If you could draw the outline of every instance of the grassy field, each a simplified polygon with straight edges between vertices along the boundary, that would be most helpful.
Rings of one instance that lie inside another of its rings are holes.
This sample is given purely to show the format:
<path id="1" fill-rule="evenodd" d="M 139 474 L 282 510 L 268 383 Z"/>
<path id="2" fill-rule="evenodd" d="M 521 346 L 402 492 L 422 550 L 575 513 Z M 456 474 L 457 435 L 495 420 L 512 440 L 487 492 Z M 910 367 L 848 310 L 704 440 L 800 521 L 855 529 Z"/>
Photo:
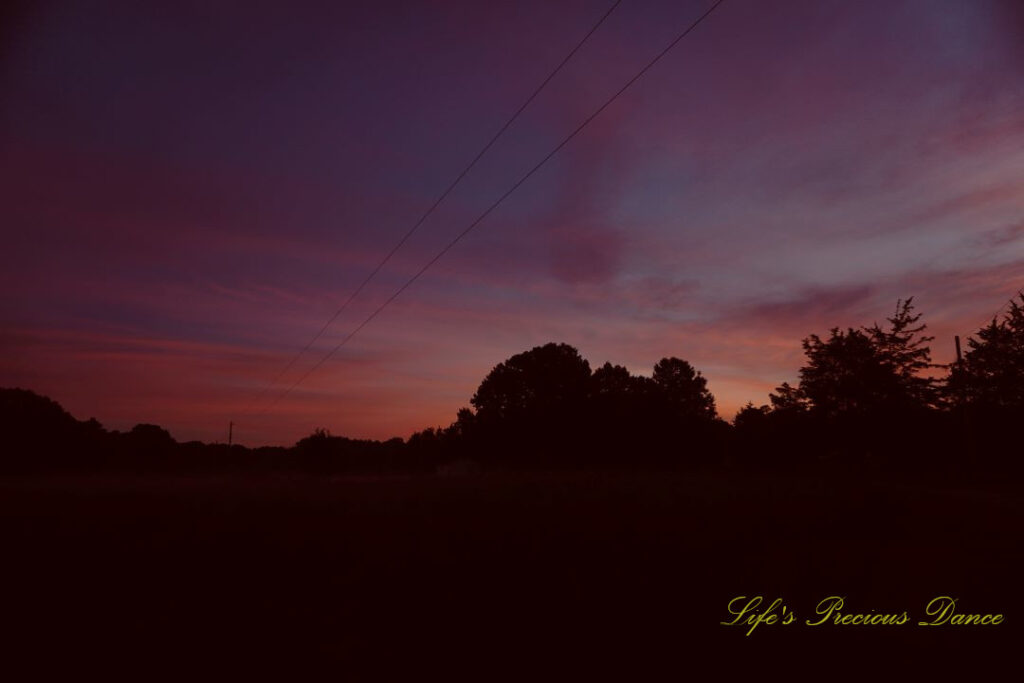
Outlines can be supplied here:
<path id="1" fill-rule="evenodd" d="M 565 474 L 361 479 L 277 478 L 13 478 L 0 481 L 0 528 L 3 538 L 5 660 L 17 656 L 38 666 L 117 667 L 129 665 L 320 666 L 341 673 L 398 667 L 423 673 L 460 669 L 483 677 L 520 666 L 536 680 L 578 680 L 589 671 L 663 672 L 673 679 L 702 669 L 731 680 L 738 667 L 787 666 L 797 679 L 828 677 L 853 665 L 881 666 L 896 657 L 916 668 L 947 671 L 956 663 L 983 673 L 1016 650 L 1021 632 L 1022 505 L 1018 497 L 981 491 L 919 488 L 887 483 L 754 475 Z M 740 595 L 782 599 L 799 620 L 790 626 L 760 625 L 749 638 L 745 628 L 721 626 L 729 600 Z M 914 622 L 905 626 L 805 626 L 819 599 L 843 595 L 847 612 L 908 613 Z M 997 627 L 917 627 L 927 601 L 940 594 L 956 597 L 963 612 L 1004 612 L 1006 621 Z"/>

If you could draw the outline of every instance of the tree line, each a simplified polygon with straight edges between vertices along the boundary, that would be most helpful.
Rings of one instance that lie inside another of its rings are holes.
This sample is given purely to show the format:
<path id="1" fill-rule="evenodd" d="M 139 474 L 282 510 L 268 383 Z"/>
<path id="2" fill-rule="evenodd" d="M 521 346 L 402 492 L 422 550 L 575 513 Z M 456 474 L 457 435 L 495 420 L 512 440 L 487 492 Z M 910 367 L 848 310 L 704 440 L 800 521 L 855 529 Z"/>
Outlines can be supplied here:
<path id="1" fill-rule="evenodd" d="M 95 420 L 77 421 L 52 400 L 21 389 L 0 389 L 0 422 L 10 448 L 2 464 L 5 472 L 50 469 L 176 470 L 180 469 L 291 470 L 326 473 L 430 472 L 449 462 L 473 462 L 484 468 L 532 468 L 631 467 L 682 468 L 725 465 L 782 469 L 814 466 L 877 467 L 915 471 L 945 467 L 1004 472 L 1019 469 L 1020 438 L 1016 420 L 1024 416 L 1024 298 L 1024 294 L 969 339 L 961 363 L 934 364 L 926 328 L 910 299 L 900 301 L 885 325 L 830 330 L 824 337 L 814 333 L 802 340 L 804 358 L 796 385 L 781 383 L 762 405 L 747 404 L 730 424 L 720 417 L 703 373 L 677 356 L 660 359 L 649 376 L 631 374 L 625 367 L 606 363 L 594 370 L 576 348 L 563 343 L 549 343 L 512 356 L 492 368 L 450 426 L 424 429 L 406 440 L 370 441 L 334 436 L 322 428 L 289 448 L 257 448 L 175 441 L 167 431 L 155 425 L 138 425 L 128 432 L 107 431 Z"/>
<path id="2" fill-rule="evenodd" d="M 704 377 L 685 360 L 673 357 L 660 360 L 649 377 L 631 375 L 624 367 L 606 364 L 591 373 L 586 361 L 570 346 L 552 343 L 515 356 L 495 367 L 451 426 L 417 433 L 409 442 L 429 444 L 438 452 L 489 458 L 511 464 L 627 463 L 632 465 L 687 466 L 721 462 L 778 469 L 824 462 L 840 465 L 917 469 L 955 464 L 1014 466 L 1020 442 L 1014 418 L 1024 417 L 1024 295 L 999 319 L 994 319 L 970 338 L 961 363 L 934 364 L 926 328 L 910 299 L 900 301 L 884 325 L 830 330 L 826 336 L 811 334 L 802 341 L 804 360 L 795 386 L 782 382 L 763 405 L 746 404 L 729 426 L 720 418 Z"/>

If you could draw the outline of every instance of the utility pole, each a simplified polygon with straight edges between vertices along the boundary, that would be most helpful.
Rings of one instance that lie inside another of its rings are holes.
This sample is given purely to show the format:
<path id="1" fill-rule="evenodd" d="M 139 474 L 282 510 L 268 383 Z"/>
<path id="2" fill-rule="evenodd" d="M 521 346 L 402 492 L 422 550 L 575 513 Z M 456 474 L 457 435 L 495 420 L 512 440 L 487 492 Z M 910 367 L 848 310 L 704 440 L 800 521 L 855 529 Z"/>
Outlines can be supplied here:
<path id="1" fill-rule="evenodd" d="M 975 445 L 973 437 L 973 431 L 970 421 L 966 397 L 967 397 L 966 387 L 964 383 L 963 362 L 960 339 L 959 335 L 954 336 L 956 355 L 956 372 L 959 388 L 959 411 L 961 414 L 961 423 L 962 437 L 965 443 L 967 453 L 973 463 L 975 460 Z"/>
<path id="2" fill-rule="evenodd" d="M 956 374 L 958 379 L 960 407 L 964 414 L 966 422 L 966 388 L 964 384 L 963 367 L 963 361 L 961 349 L 961 344 L 959 335 L 955 335 L 956 365 Z"/>
<path id="3" fill-rule="evenodd" d="M 229 427 L 228 444 L 229 448 L 230 448 L 232 444 L 233 432 L 233 422 L 229 422 Z M 959 344 L 958 347 L 959 349 Z"/>

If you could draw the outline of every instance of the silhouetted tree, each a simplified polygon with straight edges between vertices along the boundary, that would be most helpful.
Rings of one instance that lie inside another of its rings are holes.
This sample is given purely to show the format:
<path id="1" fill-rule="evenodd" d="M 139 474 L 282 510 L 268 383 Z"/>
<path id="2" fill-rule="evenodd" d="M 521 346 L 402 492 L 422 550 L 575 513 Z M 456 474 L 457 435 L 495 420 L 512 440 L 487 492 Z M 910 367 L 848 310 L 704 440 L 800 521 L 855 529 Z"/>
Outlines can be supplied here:
<path id="1" fill-rule="evenodd" d="M 736 415 L 733 421 L 733 428 L 730 441 L 731 460 L 749 465 L 764 466 L 778 470 L 780 465 L 779 455 L 784 455 L 782 449 L 784 439 L 780 438 L 781 428 L 787 426 L 782 413 L 768 405 L 755 406 L 752 402 L 748 402 Z"/>
<path id="2" fill-rule="evenodd" d="M 589 364 L 574 347 L 564 344 L 549 343 L 511 357 L 498 365 L 485 377 L 471 400 L 475 413 L 471 421 L 471 428 L 478 455 L 485 458 L 512 458 L 513 462 L 524 464 L 531 461 L 567 462 L 584 456 L 580 436 L 583 432 L 591 377 Z M 466 416 L 459 422 L 468 427 L 471 420 Z"/>
<path id="3" fill-rule="evenodd" d="M 863 454 L 898 453 L 907 461 L 911 452 L 919 452 L 931 433 L 938 433 L 936 408 L 939 404 L 936 379 L 926 376 L 926 371 L 937 366 L 931 362 L 929 343 L 933 338 L 922 334 L 926 328 L 913 308 L 913 298 L 898 301 L 894 315 L 887 319 L 888 325 L 845 329 L 833 328 L 825 340 L 813 333 L 802 341 L 806 362 L 800 369 L 798 387 L 783 383 L 770 396 L 771 406 L 770 416 L 776 434 L 788 434 L 793 449 L 805 456 L 816 450 L 826 453 L 853 451 Z"/>
<path id="4" fill-rule="evenodd" d="M 708 389 L 706 379 L 686 361 L 675 357 L 664 358 L 655 365 L 652 377 L 673 416 L 685 418 L 714 419 L 717 415 L 714 398 Z"/>
<path id="5" fill-rule="evenodd" d="M 58 435 L 72 435 L 79 422 L 56 402 L 29 390 L 14 388 L 12 389 L 0 389 L 0 422 L 5 438 L 9 439 L 13 436 L 23 437 L 35 441 Z"/>
<path id="6" fill-rule="evenodd" d="M 927 326 L 920 322 L 921 314 L 913 315 L 913 296 L 905 300 L 898 300 L 895 314 L 887 320 L 890 326 L 885 330 L 876 323 L 871 328 L 864 328 L 882 361 L 894 371 L 896 395 L 891 398 L 892 402 L 902 401 L 908 407 L 933 407 L 938 402 L 937 380 L 921 373 L 939 366 L 931 362 L 929 342 L 933 341 L 935 337 L 922 335 Z"/>
<path id="7" fill-rule="evenodd" d="M 128 432 L 127 437 L 134 447 L 142 451 L 165 452 L 172 448 L 176 442 L 167 430 L 156 424 L 137 424 Z"/>
<path id="8" fill-rule="evenodd" d="M 651 457 L 665 465 L 674 466 L 686 466 L 721 460 L 725 432 L 730 429 L 727 423 L 718 420 L 714 398 L 708 389 L 706 379 L 687 361 L 674 357 L 662 359 L 655 365 L 650 382 L 653 389 L 653 400 L 645 410 L 648 416 L 643 428 L 649 435 L 645 446 L 651 450 Z"/>
<path id="9" fill-rule="evenodd" d="M 758 429 L 767 423 L 771 409 L 768 405 L 764 405 L 757 407 L 752 402 L 748 402 L 738 412 L 733 421 L 734 426 L 738 429 Z"/>
<path id="10" fill-rule="evenodd" d="M 786 382 L 776 388 L 775 392 L 768 394 L 772 412 L 802 413 L 806 411 L 810 408 L 810 402 L 798 387 L 794 387 Z"/>
<path id="11" fill-rule="evenodd" d="M 857 330 L 833 328 L 826 340 L 813 333 L 802 341 L 807 363 L 799 370 L 800 383 L 796 388 L 785 383 L 769 396 L 774 410 L 794 412 L 809 411 L 829 417 L 877 414 L 882 410 L 902 412 L 930 407 L 936 404 L 936 380 L 921 373 L 937 366 L 931 363 L 929 343 L 934 338 L 922 335 L 927 326 L 918 323 L 922 315 L 913 313 L 913 298 L 898 301 L 895 314 L 888 319 L 889 327 L 883 328 L 877 324 Z"/>
<path id="12" fill-rule="evenodd" d="M 808 400 L 811 410 L 829 417 L 863 415 L 887 406 L 898 393 L 899 381 L 895 370 L 863 331 L 848 328 L 845 332 L 833 327 L 826 341 L 813 333 L 802 342 L 808 363 L 800 369 L 800 394 Z"/>
<path id="13" fill-rule="evenodd" d="M 625 367 L 606 362 L 603 366 L 594 371 L 592 381 L 592 392 L 595 397 L 623 400 L 631 394 L 636 378 L 630 374 Z"/>
<path id="14" fill-rule="evenodd" d="M 607 362 L 593 373 L 591 385 L 591 399 L 599 420 L 608 418 L 636 426 L 638 420 L 642 422 L 643 416 L 649 414 L 659 397 L 659 387 L 652 378 L 630 374 L 626 368 Z"/>
<path id="15" fill-rule="evenodd" d="M 1001 320 L 994 319 L 967 341 L 968 350 L 964 355 L 962 368 L 952 367 L 947 386 L 947 394 L 954 403 L 965 404 L 976 413 L 987 411 L 1004 415 L 1016 411 L 1018 415 L 1024 408 L 1024 293 L 1019 303 L 1015 300 L 1010 301 L 1010 308 Z"/>
<path id="16" fill-rule="evenodd" d="M 0 459 L 0 471 L 24 471 L 74 468 L 94 468 L 109 456 L 109 435 L 96 420 L 78 421 L 57 402 L 27 389 L 0 389 L 0 437 L 3 455 Z"/>
<path id="17" fill-rule="evenodd" d="M 955 409 L 951 415 L 960 437 L 957 441 L 962 445 L 962 454 L 968 458 L 974 475 L 982 468 L 997 479 L 1018 481 L 1024 473 L 1024 440 L 1019 424 L 1024 414 L 1024 293 L 1019 301 L 1011 299 L 1009 309 L 1001 320 L 994 319 L 969 339 L 961 368 L 953 365 L 946 387 L 947 400 Z"/>
<path id="18" fill-rule="evenodd" d="M 657 387 L 651 378 L 633 375 L 624 367 L 606 362 L 592 375 L 589 408 L 589 417 L 586 433 L 589 442 L 588 447 L 595 461 L 610 463 L 643 460 L 651 449 L 651 427 L 658 417 L 656 413 L 658 396 Z"/>
<path id="19" fill-rule="evenodd" d="M 480 385 L 471 400 L 478 419 L 485 422 L 512 419 L 578 408 L 588 394 L 591 371 L 588 363 L 575 348 L 566 344 L 549 343 L 512 357 L 493 368 Z"/>

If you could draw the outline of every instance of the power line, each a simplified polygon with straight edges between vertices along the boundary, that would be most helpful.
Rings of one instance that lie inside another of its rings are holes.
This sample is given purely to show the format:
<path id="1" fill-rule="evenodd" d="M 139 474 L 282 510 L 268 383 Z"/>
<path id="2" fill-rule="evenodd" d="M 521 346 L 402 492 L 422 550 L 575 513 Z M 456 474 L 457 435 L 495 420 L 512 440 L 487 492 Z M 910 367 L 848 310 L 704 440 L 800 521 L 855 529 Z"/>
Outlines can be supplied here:
<path id="1" fill-rule="evenodd" d="M 518 180 L 502 195 L 389 297 L 332 349 L 322 357 L 269 405 L 264 412 L 273 408 L 375 318 L 403 292 L 415 282 L 435 263 L 481 222 L 509 196 L 524 183 L 610 105 L 722 4 L 726 0 L 718 0 L 686 28 L 617 91 L 581 123 L 540 161 Z"/>
<path id="2" fill-rule="evenodd" d="M 997 319 L 1007 307 L 1015 302 L 1018 297 L 1024 297 L 1024 288 L 1021 288 L 1012 296 L 1000 306 L 991 318 L 992 322 L 998 325 Z M 956 360 L 954 364 L 958 366 L 962 363 L 962 359 L 960 339 L 960 335 L 954 335 L 956 350 Z M 970 335 L 967 336 L 968 344 L 974 338 Z M 980 329 L 984 330 L 985 326 Z"/>
<path id="3" fill-rule="evenodd" d="M 1017 290 L 1015 295 L 1011 296 L 997 311 L 993 317 L 993 321 L 1005 310 L 1007 306 L 1014 302 L 1019 297 L 1024 297 L 1024 288 Z"/>
<path id="4" fill-rule="evenodd" d="M 1024 288 L 1021 288 L 1012 296 L 1004 302 L 991 318 L 992 322 L 996 322 L 998 318 L 1008 306 L 1014 303 L 1018 297 L 1024 297 Z"/>
<path id="5" fill-rule="evenodd" d="M 269 390 L 278 384 L 294 365 L 329 328 L 351 303 L 376 276 L 395 254 L 422 225 L 520 115 L 581 48 L 620 4 L 623 0 L 616 0 L 614 3 L 520 106 L 443 192 L 365 278 L 321 328 L 262 391 L 252 404 L 258 403 Z"/>

